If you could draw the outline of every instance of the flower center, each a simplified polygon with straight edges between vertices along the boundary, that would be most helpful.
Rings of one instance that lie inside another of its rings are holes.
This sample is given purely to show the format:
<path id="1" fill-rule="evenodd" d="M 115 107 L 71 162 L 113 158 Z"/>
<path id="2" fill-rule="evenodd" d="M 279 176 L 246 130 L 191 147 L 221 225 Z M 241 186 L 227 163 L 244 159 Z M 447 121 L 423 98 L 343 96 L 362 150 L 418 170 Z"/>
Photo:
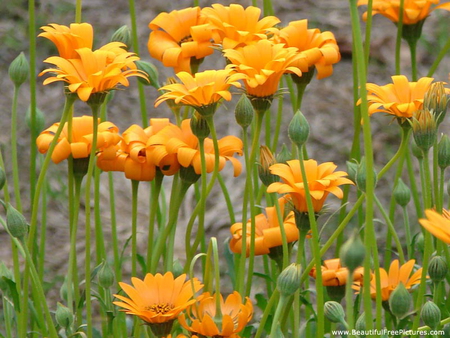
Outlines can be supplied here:
<path id="1" fill-rule="evenodd" d="M 180 40 L 179 45 L 183 44 L 181 43 L 189 42 L 193 41 L 193 40 L 192 36 L 189 35 L 185 37 Z"/>
<path id="2" fill-rule="evenodd" d="M 158 314 L 164 314 L 170 311 L 174 308 L 174 305 L 166 303 L 161 303 L 163 304 L 155 304 L 150 306 L 146 306 L 145 310 L 154 312 Z"/>

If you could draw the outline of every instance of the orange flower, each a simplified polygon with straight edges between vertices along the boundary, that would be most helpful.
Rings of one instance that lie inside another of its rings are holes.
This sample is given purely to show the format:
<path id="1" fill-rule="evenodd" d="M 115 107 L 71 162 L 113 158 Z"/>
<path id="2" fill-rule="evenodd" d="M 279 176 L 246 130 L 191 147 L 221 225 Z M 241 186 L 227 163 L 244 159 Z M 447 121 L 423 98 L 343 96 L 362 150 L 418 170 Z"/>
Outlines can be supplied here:
<path id="1" fill-rule="evenodd" d="M 88 48 L 82 48 L 75 50 L 80 58 L 70 59 L 66 59 L 62 57 L 50 57 L 43 61 L 52 64 L 58 67 L 45 70 L 39 74 L 53 73 L 55 75 L 44 80 L 44 85 L 58 81 L 66 82 L 68 90 L 73 93 L 77 93 L 79 98 L 83 101 L 88 101 L 91 95 L 95 93 L 103 93 L 117 88 L 118 85 L 129 86 L 128 77 L 135 76 L 146 78 L 143 72 L 138 70 L 134 62 L 140 59 L 134 53 L 130 53 L 121 48 L 124 44 L 117 42 L 111 42 L 95 52 Z"/>
<path id="2" fill-rule="evenodd" d="M 234 49 L 262 39 L 267 39 L 267 33 L 271 31 L 274 26 L 281 21 L 277 18 L 271 15 L 259 20 L 261 11 L 258 7 L 250 6 L 244 9 L 240 4 L 232 4 L 229 6 L 224 6 L 220 4 L 213 4 L 211 7 L 203 8 L 202 13 L 212 25 L 213 29 L 213 38 L 216 43 L 221 44 L 223 49 Z"/>
<path id="3" fill-rule="evenodd" d="M 349 272 L 347 268 L 341 266 L 340 258 L 335 258 L 333 259 L 325 260 L 321 266 L 322 276 L 322 284 L 325 286 L 342 286 L 347 283 L 348 273 Z M 353 280 L 356 282 L 362 280 L 364 271 L 364 267 L 360 267 L 355 270 L 353 274 Z M 310 271 L 309 275 L 316 279 L 316 269 L 314 266 Z"/>
<path id="4" fill-rule="evenodd" d="M 242 296 L 236 291 L 229 295 L 224 302 L 222 295 L 217 294 L 211 295 L 208 292 L 199 297 L 199 302 L 191 306 L 186 310 L 191 323 L 190 325 L 187 323 L 185 313 L 181 314 L 178 318 L 180 324 L 187 330 L 198 335 L 210 337 L 237 338 L 237 333 L 243 330 L 252 317 L 253 313 L 253 307 L 251 302 L 247 296 L 244 304 L 242 304 Z M 219 323 L 215 320 L 216 312 L 216 297 L 220 297 L 221 323 Z"/>
<path id="5" fill-rule="evenodd" d="M 404 0 L 403 17 L 403 24 L 408 25 L 415 24 L 427 18 L 432 11 L 436 9 L 443 9 L 450 10 L 450 3 L 444 3 L 438 6 L 430 7 L 433 5 L 439 4 L 440 0 Z M 400 10 L 400 1 L 396 0 L 373 0 L 372 7 L 372 15 L 380 14 L 386 17 L 395 23 L 399 22 Z M 357 4 L 359 6 L 368 4 L 368 0 L 359 0 Z M 367 20 L 367 11 L 363 15 L 363 19 Z"/>
<path id="6" fill-rule="evenodd" d="M 347 173 L 340 171 L 333 171 L 338 167 L 331 162 L 328 162 L 318 165 L 316 161 L 311 159 L 304 162 L 308 184 L 315 212 L 319 212 L 322 208 L 325 201 L 330 192 L 339 198 L 343 198 L 343 193 L 339 186 L 345 184 L 355 184 L 346 177 Z M 268 188 L 266 192 L 289 193 L 296 209 L 301 212 L 307 212 L 306 198 L 299 160 L 290 160 L 287 164 L 279 163 L 272 165 L 269 169 L 272 174 L 280 176 L 283 182 L 278 182 L 272 183 Z"/>
<path id="7" fill-rule="evenodd" d="M 400 267 L 398 260 L 395 260 L 391 263 L 388 274 L 385 269 L 381 268 L 379 269 L 380 273 L 381 295 L 382 300 L 385 301 L 389 300 L 390 295 L 400 283 L 403 283 L 406 289 L 410 289 L 414 285 L 420 283 L 422 271 L 422 267 L 416 271 L 411 275 L 415 262 L 415 260 L 411 260 L 406 263 Z M 375 275 L 374 273 L 370 284 L 371 294 L 372 299 L 376 299 L 376 284 Z M 361 285 L 362 281 L 360 281 L 360 284 L 356 284 L 352 287 L 359 292 Z"/>
<path id="8" fill-rule="evenodd" d="M 447 210 L 443 210 L 443 215 L 442 215 L 431 209 L 425 211 L 427 219 L 420 219 L 419 221 L 422 226 L 435 237 L 448 244 L 450 244 L 450 223 L 449 214 Z"/>
<path id="9" fill-rule="evenodd" d="M 145 276 L 144 281 L 138 278 L 132 277 L 132 286 L 119 281 L 120 288 L 127 294 L 129 298 L 121 295 L 113 295 L 120 300 L 112 303 L 118 306 L 122 307 L 127 314 L 135 315 L 144 321 L 149 324 L 154 333 L 159 337 L 168 335 L 171 331 L 172 322 L 176 319 L 179 314 L 196 301 L 192 298 L 195 292 L 199 291 L 204 286 L 195 278 L 191 281 L 186 281 L 186 273 L 174 278 L 172 272 L 168 272 L 163 275 L 159 274 L 153 275 L 149 273 Z M 155 330 L 163 330 L 166 332 L 157 331 Z M 162 325 L 167 322 L 169 325 Z"/>
<path id="10" fill-rule="evenodd" d="M 79 56 L 75 49 L 84 48 L 92 49 L 93 41 L 93 29 L 91 25 L 87 23 L 72 23 L 69 27 L 63 25 L 51 24 L 40 28 L 45 31 L 37 36 L 46 38 L 54 43 L 58 50 L 60 58 L 71 59 L 79 58 Z"/>
<path id="11" fill-rule="evenodd" d="M 255 219 L 255 255 L 260 255 L 269 254 L 272 248 L 278 247 L 282 245 L 282 238 L 280 226 L 275 207 L 265 207 L 266 215 L 262 214 L 257 215 Z M 296 226 L 295 221 L 294 212 L 292 211 L 285 213 L 286 198 L 281 198 L 278 200 L 282 215 L 286 214 L 283 220 L 283 226 L 286 233 L 287 242 L 290 243 L 298 240 L 299 236 L 299 232 Z M 229 244 L 232 252 L 237 253 L 242 253 L 243 237 L 243 227 L 242 223 L 236 223 L 231 226 L 230 230 L 232 237 Z M 248 220 L 246 225 L 247 229 L 246 236 L 246 255 L 249 256 L 251 239 L 251 220 Z"/>
<path id="12" fill-rule="evenodd" d="M 254 44 L 243 47 L 236 50 L 232 49 L 226 49 L 223 51 L 224 55 L 233 65 L 233 67 L 237 72 L 245 75 L 244 80 L 246 87 L 247 93 L 252 96 L 263 98 L 273 96 L 277 90 L 280 79 L 284 73 L 293 73 L 299 76 L 303 75 L 298 64 L 303 63 L 305 69 L 309 68 L 305 57 L 298 53 L 297 47 L 284 48 L 284 44 L 275 44 L 268 40 L 260 40 Z"/>
<path id="13" fill-rule="evenodd" d="M 228 89 L 232 86 L 239 87 L 242 85 L 237 81 L 245 77 L 241 74 L 235 74 L 229 66 L 222 70 L 209 70 L 192 75 L 186 72 L 181 72 L 176 75 L 182 82 L 169 84 L 161 88 L 165 93 L 158 98 L 155 103 L 155 107 L 167 100 L 174 100 L 175 104 L 182 104 L 194 107 L 198 112 L 204 116 L 214 113 L 217 104 L 223 99 L 230 101 L 232 96 Z"/>
<path id="14" fill-rule="evenodd" d="M 59 138 L 56 146 L 51 157 L 54 163 L 58 163 L 66 159 L 71 155 L 75 159 L 84 158 L 88 158 L 92 147 L 93 131 L 93 116 L 73 117 L 71 141 L 69 141 L 68 128 L 68 124 L 66 123 Z M 118 133 L 118 128 L 110 122 L 103 122 L 98 125 L 98 132 L 96 148 L 104 154 L 105 158 L 110 158 L 114 157 L 116 146 L 121 139 Z M 39 152 L 43 154 L 47 152 L 60 123 L 56 123 L 42 132 L 38 137 L 36 141 Z"/>
<path id="15" fill-rule="evenodd" d="M 304 68 L 306 64 L 302 58 L 298 65 L 302 72 L 307 72 L 314 66 L 317 71 L 317 78 L 321 79 L 329 76 L 333 73 L 333 69 L 332 65 L 340 61 L 340 57 L 339 48 L 333 33 L 328 31 L 322 32 L 318 29 L 308 29 L 308 22 L 306 19 L 292 22 L 286 27 L 277 32 L 272 39 L 278 43 L 284 43 L 286 47 L 296 47 L 301 54 L 305 56 L 308 68 Z"/>
<path id="16" fill-rule="evenodd" d="M 168 13 L 160 13 L 154 20 L 150 22 L 149 27 L 152 31 L 149 37 L 148 44 L 148 49 L 151 56 L 160 61 L 167 67 L 173 67 L 176 73 L 183 71 L 191 73 L 190 63 L 192 58 L 201 59 L 213 53 L 211 39 L 212 33 L 209 24 L 205 23 L 205 19 L 200 16 L 200 7 L 188 8 Z"/>

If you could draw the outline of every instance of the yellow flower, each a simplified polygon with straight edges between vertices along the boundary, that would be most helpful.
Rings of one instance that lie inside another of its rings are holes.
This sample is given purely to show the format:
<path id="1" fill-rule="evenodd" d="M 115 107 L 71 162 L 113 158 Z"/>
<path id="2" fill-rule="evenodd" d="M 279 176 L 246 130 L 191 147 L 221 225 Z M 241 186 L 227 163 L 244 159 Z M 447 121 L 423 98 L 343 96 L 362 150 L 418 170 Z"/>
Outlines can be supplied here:
<path id="1" fill-rule="evenodd" d="M 199 302 L 190 306 L 187 310 L 187 314 L 190 321 L 189 325 L 187 321 L 184 313 L 180 315 L 178 319 L 180 324 L 187 330 L 195 334 L 208 337 L 214 337 L 233 338 L 238 337 L 236 334 L 243 330 L 252 317 L 253 313 L 253 307 L 251 302 L 247 296 L 244 304 L 242 304 L 242 298 L 240 294 L 235 291 L 227 297 L 224 302 L 222 295 L 205 293 L 199 297 Z M 220 313 L 221 322 L 216 322 L 216 297 L 220 297 Z"/>
<path id="2" fill-rule="evenodd" d="M 54 43 L 58 50 L 60 58 L 71 59 L 79 58 L 79 56 L 75 49 L 84 48 L 92 49 L 93 41 L 93 29 L 91 25 L 87 23 L 72 23 L 69 27 L 63 25 L 51 24 L 40 28 L 44 31 L 37 36 L 46 38 Z"/>
<path id="3" fill-rule="evenodd" d="M 91 95 L 97 93 L 104 93 L 111 90 L 116 89 L 118 85 L 129 86 L 128 77 L 135 76 L 146 78 L 143 72 L 138 70 L 134 62 L 140 59 L 133 53 L 126 52 L 122 47 L 126 46 L 118 42 L 114 42 L 106 45 L 100 49 L 93 51 L 88 48 L 82 48 L 75 50 L 80 58 L 68 59 L 61 57 L 50 57 L 43 61 L 52 64 L 58 67 L 45 70 L 39 74 L 53 73 L 55 75 L 44 80 L 44 85 L 58 81 L 66 82 L 68 90 L 73 93 L 77 93 L 78 97 L 83 101 L 88 101 Z"/>
<path id="4" fill-rule="evenodd" d="M 282 245 L 282 238 L 280 226 L 275 207 L 265 207 L 266 215 L 262 214 L 257 215 L 255 219 L 255 255 L 260 255 L 269 254 L 272 248 L 278 247 Z M 285 213 L 286 198 L 279 198 L 279 203 L 282 215 L 286 214 L 283 218 L 283 226 L 286 234 L 287 244 L 298 240 L 299 236 L 299 232 L 296 226 L 295 221 L 294 212 L 292 211 Z M 232 235 L 229 245 L 232 252 L 237 253 L 241 253 L 243 244 L 243 223 L 236 223 L 231 226 L 230 231 Z M 251 220 L 248 220 L 246 225 L 247 229 L 246 236 L 246 255 L 248 256 L 250 251 L 251 235 Z"/>
<path id="5" fill-rule="evenodd" d="M 345 184 L 355 184 L 346 177 L 347 173 L 340 171 L 333 171 L 338 167 L 331 162 L 328 162 L 318 165 L 316 161 L 311 159 L 304 162 L 306 172 L 307 182 L 312 200 L 315 213 L 320 211 L 329 193 L 333 194 L 339 198 L 343 198 L 343 193 L 339 186 Z M 300 167 L 300 162 L 297 160 L 289 160 L 287 164 L 279 163 L 272 165 L 269 169 L 272 174 L 280 176 L 283 182 L 276 182 L 271 184 L 266 191 L 270 193 L 274 192 L 281 193 L 289 193 L 295 207 L 297 211 L 304 212 L 308 212 L 306 202 L 306 195 Z"/>
<path id="6" fill-rule="evenodd" d="M 56 146 L 51 157 L 54 163 L 58 163 L 66 159 L 71 155 L 75 159 L 84 158 L 88 158 L 91 150 L 93 137 L 93 116 L 73 117 L 71 141 L 69 141 L 68 124 L 66 123 L 59 138 Z M 98 125 L 98 132 L 96 148 L 104 153 L 105 158 L 113 158 L 116 150 L 116 145 L 120 142 L 121 138 L 118 132 L 118 128 L 110 122 L 103 122 Z M 59 126 L 59 123 L 55 123 L 50 127 L 42 132 L 38 137 L 36 141 L 39 152 L 44 154 L 48 151 L 50 144 L 53 141 L 55 133 Z"/>
<path id="7" fill-rule="evenodd" d="M 160 61 L 167 67 L 173 67 L 176 73 L 183 71 L 191 73 L 191 61 L 193 57 L 198 60 L 213 53 L 211 39 L 212 33 L 209 24 L 205 23 L 205 19 L 200 16 L 200 7 L 188 8 L 168 13 L 160 13 L 155 19 L 150 22 L 149 27 L 152 31 L 149 37 L 148 44 L 148 49 L 151 56 Z"/>
<path id="8" fill-rule="evenodd" d="M 339 48 L 333 33 L 328 31 L 322 32 L 318 29 L 308 29 L 308 22 L 307 19 L 290 22 L 288 26 L 280 30 L 274 35 L 273 40 L 277 43 L 284 43 L 286 47 L 296 47 L 302 55 L 306 57 L 307 69 L 302 58 L 298 65 L 302 72 L 308 72 L 313 66 L 317 71 L 317 78 L 320 79 L 330 76 L 333 72 L 333 67 L 332 65 L 340 61 L 340 57 Z"/>
<path id="9" fill-rule="evenodd" d="M 450 3 L 446 3 L 433 7 L 431 6 L 434 5 L 439 4 L 440 0 L 404 0 L 403 17 L 403 24 L 408 25 L 412 25 L 426 19 L 431 12 L 436 9 L 443 9 L 450 10 Z M 396 0 L 373 0 L 372 7 L 372 15 L 380 14 L 386 17 L 395 23 L 399 22 L 400 10 L 400 1 Z M 368 0 L 359 0 L 357 4 L 359 6 L 368 4 Z M 363 15 L 363 19 L 367 20 L 367 11 Z"/>
<path id="10" fill-rule="evenodd" d="M 284 73 L 293 73 L 301 77 L 302 73 L 299 67 L 299 63 L 303 62 L 307 70 L 308 66 L 304 55 L 298 54 L 298 49 L 293 47 L 285 48 L 283 44 L 275 44 L 268 40 L 260 40 L 254 44 L 243 47 L 236 50 L 232 49 L 226 49 L 223 51 L 224 55 L 233 65 L 233 67 L 237 72 L 245 75 L 244 80 L 246 87 L 247 94 L 256 97 L 263 98 L 273 96 L 277 90 L 279 82 Z"/>
<path id="11" fill-rule="evenodd" d="M 325 286 L 344 286 L 347 282 L 349 272 L 347 268 L 341 266 L 340 258 L 335 258 L 333 259 L 325 260 L 321 266 L 322 276 L 322 284 Z M 355 283 L 363 279 L 364 268 L 360 267 L 355 270 L 353 274 L 353 279 Z M 316 279 L 316 269 L 314 266 L 310 271 L 309 275 Z"/>
<path id="12" fill-rule="evenodd" d="M 199 291 L 204 286 L 195 278 L 191 281 L 186 281 L 186 274 L 182 274 L 176 279 L 170 271 L 162 275 L 158 273 L 155 275 L 148 273 L 143 280 L 133 277 L 131 279 L 133 286 L 119 281 L 120 288 L 127 294 L 129 298 L 121 295 L 113 295 L 120 300 L 112 303 L 122 308 L 127 314 L 135 315 L 150 325 L 152 331 L 164 329 L 166 332 L 158 331 L 158 336 L 163 336 L 168 335 L 171 331 L 172 322 L 176 319 L 179 314 L 196 301 L 193 298 L 195 292 Z M 167 327 L 162 324 L 168 323 Z"/>
<path id="13" fill-rule="evenodd" d="M 233 49 L 244 46 L 262 39 L 267 39 L 267 33 L 273 30 L 272 28 L 281 21 L 277 17 L 271 16 L 264 17 L 263 19 L 259 20 L 261 12 L 260 8 L 252 6 L 245 8 L 238 4 L 232 4 L 229 6 L 224 6 L 220 4 L 213 4 L 211 7 L 203 8 L 202 13 L 212 25 L 213 33 L 213 38 L 216 43 L 221 44 L 223 49 Z"/>
<path id="14" fill-rule="evenodd" d="M 448 244 L 450 244 L 450 216 L 447 210 L 443 210 L 443 215 L 442 215 L 431 209 L 425 211 L 427 219 L 420 219 L 419 221 L 422 226 L 435 237 Z"/>

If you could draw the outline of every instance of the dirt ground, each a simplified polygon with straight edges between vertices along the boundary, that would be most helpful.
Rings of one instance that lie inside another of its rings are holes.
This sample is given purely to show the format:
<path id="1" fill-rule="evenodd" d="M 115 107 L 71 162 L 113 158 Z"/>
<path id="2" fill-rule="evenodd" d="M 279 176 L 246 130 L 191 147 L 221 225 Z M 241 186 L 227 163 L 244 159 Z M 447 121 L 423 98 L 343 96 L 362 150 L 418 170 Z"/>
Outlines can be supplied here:
<path id="1" fill-rule="evenodd" d="M 334 68 L 333 76 L 319 81 L 314 79 L 307 89 L 302 109 L 311 126 L 311 134 L 308 146 L 309 155 L 320 162 L 333 161 L 344 171 L 353 136 L 353 119 L 351 30 L 348 2 L 344 0 L 279 0 L 274 2 L 274 14 L 281 19 L 283 24 L 296 20 L 309 19 L 309 26 L 332 31 L 335 35 L 341 50 L 342 60 Z M 7 72 L 9 63 L 23 50 L 28 57 L 27 22 L 27 1 L 6 0 L 0 4 L 0 84 L 2 91 L 0 98 L 0 142 L 10 178 L 10 112 L 12 101 L 12 87 Z M 66 169 L 63 165 L 51 165 L 49 178 L 48 223 L 48 240 L 46 249 L 48 275 L 65 275 L 65 265 L 68 259 L 68 228 L 65 173 Z M 383 84 L 390 82 L 390 76 L 394 74 L 394 60 L 395 26 L 385 18 L 376 16 L 373 23 L 371 58 L 368 81 Z M 130 25 L 128 8 L 124 1 L 91 0 L 83 2 L 83 21 L 91 23 L 94 27 L 96 46 L 106 43 L 114 31 L 123 25 Z M 151 61 L 146 46 L 149 31 L 147 24 L 160 12 L 183 8 L 192 5 L 192 1 L 174 1 L 136 0 L 136 7 L 141 59 Z M 109 107 L 109 120 L 115 123 L 123 131 L 132 124 L 140 121 L 137 85 L 133 80 L 130 88 L 117 92 Z M 388 117 L 379 115 L 373 118 L 373 139 L 376 162 L 380 168 L 395 152 L 399 142 L 397 125 Z M 441 28 L 436 19 L 449 13 L 433 13 L 425 24 L 424 37 L 418 49 L 419 75 L 423 77 L 434 58 L 437 45 L 441 45 L 448 35 L 448 25 Z M 21 176 L 25 213 L 29 215 L 30 204 L 27 198 L 28 192 L 29 132 L 23 119 L 29 103 L 29 88 L 25 86 L 20 90 L 19 111 L 19 142 L 20 166 L 24 168 Z M 37 2 L 37 27 L 50 23 L 69 24 L 74 20 L 74 2 L 42 0 Z M 39 77 L 37 83 L 37 106 L 44 114 L 47 126 L 59 120 L 63 103 L 61 88 L 58 84 L 43 86 Z M 123 244 L 130 235 L 131 211 L 131 186 L 121 173 L 116 173 L 116 196 L 120 240 Z M 228 236 L 229 225 L 225 207 L 220 192 L 215 192 L 210 199 L 206 220 L 209 234 L 217 236 L 221 244 Z M 234 134 L 239 135 L 239 129 L 234 120 L 233 103 L 228 103 L 215 115 L 220 135 Z M 158 93 L 152 88 L 145 88 L 146 102 L 150 117 L 171 117 L 167 108 L 153 109 L 153 103 Z M 139 232 L 146 233 L 148 184 L 141 184 L 140 196 L 143 203 L 139 206 Z M 38 37 L 37 72 L 45 68 L 42 60 L 54 51 L 47 40 Z M 10 248 L 8 236 L 4 230 L 0 228 L 0 260 L 11 266 Z M 231 177 L 232 171 L 228 170 L 224 175 L 234 200 L 241 201 L 242 178 L 236 180 Z M 192 209 L 192 203 L 185 203 L 179 221 L 181 234 Z M 436 74 L 436 79 L 447 81 L 450 65 L 447 58 Z M 405 74 L 409 75 L 409 53 L 405 43 L 402 50 L 402 67 Z M 387 180 L 379 183 L 380 194 L 388 196 L 391 188 Z M 106 237 L 110 242 L 109 213 L 102 215 Z M 286 126 L 293 114 L 286 96 L 284 122 Z M 102 202 L 106 205 L 108 198 L 108 187 L 104 183 L 101 188 Z M 83 105 L 77 104 L 75 110 L 77 115 L 90 113 Z M 229 5 L 230 1 L 200 1 L 200 6 L 204 7 L 216 2 Z M 147 244 L 143 235 L 139 240 L 140 248 L 144 251 Z M 171 75 L 170 70 L 162 70 L 160 81 Z M 194 192 L 190 191 L 186 201 L 191 201 Z M 240 1 L 243 6 L 251 5 L 251 1 Z M 155 60 L 155 65 L 161 70 L 161 65 Z M 282 138 L 279 143 L 287 142 L 287 138 Z M 80 258 L 84 249 L 80 246 Z"/>

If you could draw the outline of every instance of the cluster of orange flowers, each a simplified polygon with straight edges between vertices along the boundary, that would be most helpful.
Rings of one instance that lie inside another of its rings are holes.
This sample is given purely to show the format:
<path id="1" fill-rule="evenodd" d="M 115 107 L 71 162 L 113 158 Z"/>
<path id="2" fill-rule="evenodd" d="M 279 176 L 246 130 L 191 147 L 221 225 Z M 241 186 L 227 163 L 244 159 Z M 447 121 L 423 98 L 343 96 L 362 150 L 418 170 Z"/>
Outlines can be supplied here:
<path id="1" fill-rule="evenodd" d="M 244 304 L 241 295 L 237 292 L 233 292 L 224 300 L 222 295 L 206 292 L 195 298 L 195 293 L 204 287 L 196 278 L 186 281 L 186 274 L 175 278 L 170 271 L 165 274 L 147 274 L 143 280 L 133 277 L 132 282 L 133 286 L 120 282 L 119 283 L 123 291 L 127 294 L 129 298 L 121 295 L 114 295 L 121 301 L 114 301 L 115 305 L 122 307 L 127 314 L 136 315 L 148 324 L 157 337 L 168 337 L 171 331 L 173 323 L 177 318 L 183 328 L 192 333 L 193 337 L 202 336 L 232 338 L 238 338 L 237 334 L 246 326 L 253 316 L 253 307 L 251 302 L 247 297 Z M 220 297 L 220 308 L 217 307 L 216 297 Z M 185 337 L 183 334 L 177 337 Z"/>

